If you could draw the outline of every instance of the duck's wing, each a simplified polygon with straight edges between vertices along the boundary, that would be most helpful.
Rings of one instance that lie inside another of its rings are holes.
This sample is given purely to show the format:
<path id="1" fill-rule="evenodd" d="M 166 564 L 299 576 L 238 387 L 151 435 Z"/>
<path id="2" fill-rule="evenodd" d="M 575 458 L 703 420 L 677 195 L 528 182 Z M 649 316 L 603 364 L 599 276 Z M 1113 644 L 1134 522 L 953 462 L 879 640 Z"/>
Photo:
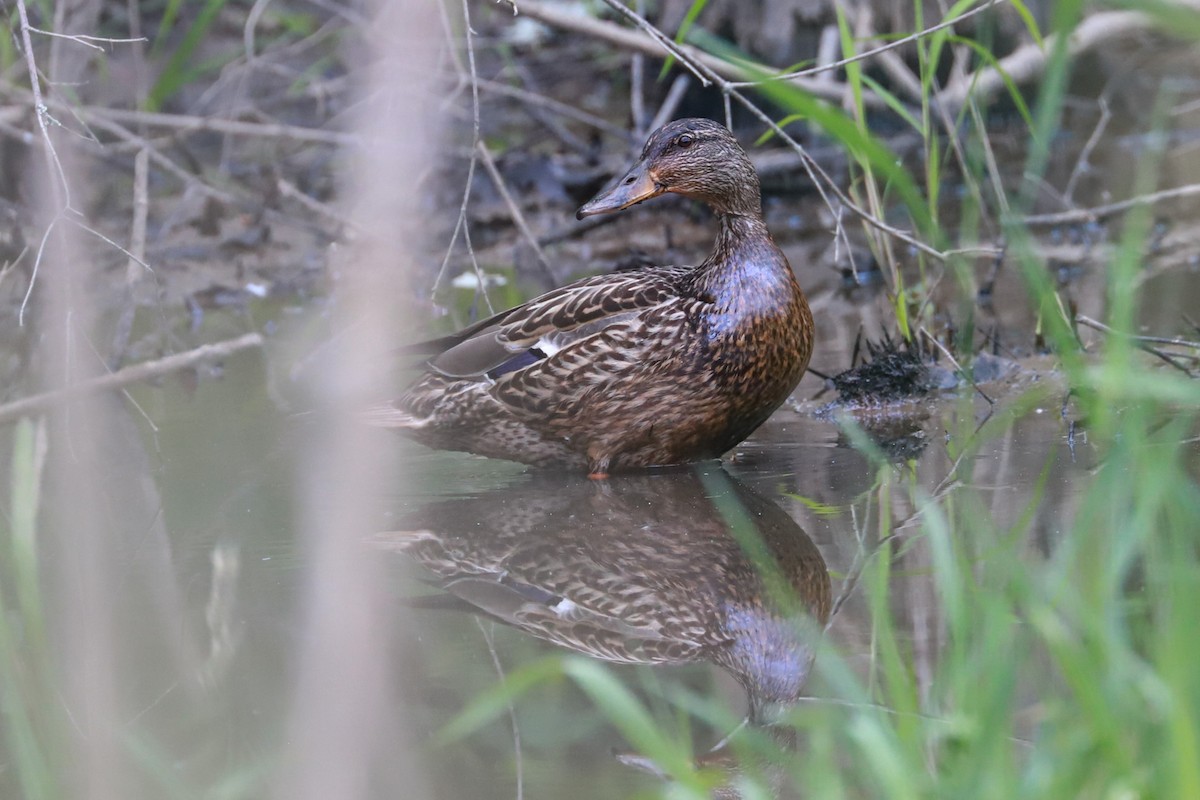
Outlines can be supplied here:
<path id="1" fill-rule="evenodd" d="M 535 583 L 526 583 L 513 575 L 471 575 L 446 581 L 442 587 L 459 602 L 441 601 L 443 607 L 475 612 L 573 650 L 606 660 L 624 663 L 682 663 L 699 659 L 706 646 L 701 642 L 677 636 L 674 631 L 665 630 L 658 619 L 627 619 L 610 609 L 595 606 L 588 602 L 596 599 L 596 592 L 582 591 L 581 603 Z"/>
<path id="2" fill-rule="evenodd" d="M 430 370 L 452 378 L 492 378 L 521 369 L 557 353 L 560 349 L 619 322 L 678 297 L 682 278 L 693 270 L 689 267 L 649 267 L 640 269 L 591 277 L 551 291 L 527 303 L 480 322 L 456 334 L 426 343 L 427 348 L 441 347 L 427 363 Z"/>

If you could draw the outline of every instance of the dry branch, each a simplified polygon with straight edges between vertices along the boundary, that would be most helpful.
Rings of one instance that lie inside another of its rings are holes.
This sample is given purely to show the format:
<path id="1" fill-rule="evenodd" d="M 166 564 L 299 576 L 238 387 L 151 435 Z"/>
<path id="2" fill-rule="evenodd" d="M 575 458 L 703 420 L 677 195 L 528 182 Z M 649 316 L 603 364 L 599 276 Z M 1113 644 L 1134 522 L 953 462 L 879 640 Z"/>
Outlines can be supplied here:
<path id="1" fill-rule="evenodd" d="M 1040 226 L 1081 223 L 1100 220 L 1142 205 L 1153 205 L 1166 200 L 1200 194 L 1200 184 L 1189 184 L 1182 186 L 1138 196 L 1114 203 L 1088 208 L 1028 216 L 1022 220 L 1028 225 Z"/>
<path id="2" fill-rule="evenodd" d="M 786 81 L 799 83 L 798 79 L 821 75 L 819 82 L 828 84 L 832 81 L 829 73 L 848 65 L 880 56 L 882 65 L 902 89 L 917 101 L 921 101 L 921 90 L 919 81 L 915 82 L 910 70 L 893 51 L 936 32 L 960 23 L 984 11 L 1000 5 L 1005 0 L 991 0 L 950 19 L 903 37 L 843 59 L 823 61 L 816 66 L 763 79 L 733 85 L 741 87 L 750 87 L 767 81 Z M 832 28 L 834 45 L 841 47 L 836 28 Z"/>
<path id="3" fill-rule="evenodd" d="M 111 121 L 188 131 L 206 131 L 230 135 L 272 138 L 347 146 L 360 144 L 362 139 L 358 135 L 342 132 L 275 123 L 263 123 L 133 110 L 87 106 L 77 109 L 77 113 L 86 120 L 98 116 Z"/>
<path id="4" fill-rule="evenodd" d="M 507 208 L 513 221 L 532 248 L 535 255 L 549 284 L 553 286 L 557 280 L 552 268 L 536 237 L 529 226 L 519 206 L 513 198 L 495 162 L 492 153 L 481 138 L 477 143 L 479 155 L 492 182 Z"/>
<path id="5" fill-rule="evenodd" d="M 988 66 L 962 78 L 949 86 L 938 95 L 938 102 L 944 104 L 954 113 L 966 103 L 969 96 L 979 101 L 989 98 L 1005 89 L 1005 75 L 1018 85 L 1027 83 L 1041 75 L 1045 67 L 1049 53 L 1053 51 L 1056 40 L 1055 36 L 1047 36 L 1042 45 L 1028 42 L 1000 60 L 998 66 Z M 1093 14 L 1082 19 L 1077 27 L 1070 33 L 1067 44 L 1069 55 L 1073 58 L 1111 40 L 1154 26 L 1156 22 L 1150 15 L 1134 11 L 1112 11 Z"/>
<path id="6" fill-rule="evenodd" d="M 235 339 L 201 346 L 189 351 L 146 362 L 139 363 L 60 390 L 38 394 L 0 406 L 0 424 L 8 423 L 23 416 L 39 412 L 58 401 L 84 394 L 116 389 L 154 377 L 189 367 L 202 362 L 224 358 L 245 349 L 262 346 L 263 340 L 259 333 L 249 333 Z"/>
<path id="7" fill-rule="evenodd" d="M 1200 342 L 1194 342 L 1178 338 L 1157 337 L 1123 333 L 1085 315 L 1077 314 L 1074 319 L 1077 323 L 1112 336 L 1123 336 L 1140 349 L 1156 357 L 1192 378 L 1196 377 L 1196 373 L 1178 359 L 1186 359 L 1194 362 L 1200 359 L 1200 353 L 1186 353 L 1168 352 L 1156 346 L 1160 344 L 1185 348 L 1200 351 Z"/>
<path id="8" fill-rule="evenodd" d="M 667 37 L 659 38 L 606 21 L 574 14 L 539 0 L 521 0 L 517 5 L 519 12 L 553 27 L 598 39 L 623 48 L 660 58 L 674 54 L 686 68 L 701 67 L 725 79 L 726 86 L 730 81 L 749 82 L 760 80 L 762 75 L 775 73 L 774 68 L 760 64 L 750 64 L 744 67 L 723 60 L 690 46 L 675 43 Z M 791 82 L 815 96 L 837 102 L 844 96 L 845 86 L 837 82 L 819 81 L 809 78 L 793 78 Z M 864 92 L 864 102 L 875 109 L 885 107 L 882 99 L 870 92 Z M 701 80 L 710 80 L 696 70 Z"/>
<path id="9" fill-rule="evenodd" d="M 532 106 L 540 107 L 590 126 L 614 137 L 629 142 L 634 141 L 630 132 L 595 115 L 543 95 L 517 87 L 495 81 L 480 78 L 477 82 L 480 89 L 497 94 L 511 97 Z"/>

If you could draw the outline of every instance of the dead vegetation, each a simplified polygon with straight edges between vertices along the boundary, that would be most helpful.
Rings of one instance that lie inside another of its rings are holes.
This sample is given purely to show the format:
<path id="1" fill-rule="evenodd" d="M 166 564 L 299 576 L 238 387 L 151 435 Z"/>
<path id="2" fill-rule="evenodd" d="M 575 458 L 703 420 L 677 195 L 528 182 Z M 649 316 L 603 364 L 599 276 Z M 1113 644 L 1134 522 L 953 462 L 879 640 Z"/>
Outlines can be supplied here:
<path id="1" fill-rule="evenodd" d="M 1003 259 L 1014 220 L 1048 232 L 1025 245 L 1053 263 L 1092 264 L 1104 249 L 1052 241 L 1141 206 L 1170 207 L 1173 219 L 1187 219 L 1200 177 L 1180 170 L 1167 186 L 1134 194 L 1127 175 L 1096 176 L 1114 148 L 1109 106 L 1137 104 L 1136 89 L 1104 53 L 1151 43 L 1173 53 L 1159 17 L 1143 12 L 1093 11 L 1071 31 L 1065 56 L 1100 66 L 1100 93 L 1089 101 L 1095 79 L 1079 85 L 1072 118 L 1080 133 L 1051 164 L 1037 197 L 1025 199 L 1015 220 L 1015 166 L 1025 157 L 1019 116 L 1057 44 L 1038 7 L 986 1 L 946 19 L 928 3 L 906 16 L 865 3 L 841 6 L 810 0 L 776 0 L 750 6 L 730 2 L 645 4 L 470 1 L 442 4 L 438 67 L 440 154 L 413 182 L 430 200 L 422 210 L 425 238 L 411 280 L 429 315 L 464 312 L 458 285 L 476 288 L 467 310 L 491 306 L 486 287 L 525 282 L 542 289 L 584 271 L 620 266 L 630 240 L 651 258 L 689 258 L 695 250 L 686 214 L 643 215 L 643 223 L 570 223 L 569 210 L 605 182 L 654 125 L 685 112 L 722 117 L 741 134 L 774 139 L 756 157 L 768 181 L 797 212 L 799 234 L 835 240 L 817 260 L 857 282 L 878 267 L 895 320 L 882 329 L 911 336 L 901 305 L 931 329 L 946 330 L 938 288 L 965 281 L 991 296 L 995 274 L 971 267 Z M 396 36 L 371 26 L 365 9 L 334 4 L 313 7 L 218 5 L 212 14 L 187 9 L 182 16 L 86 0 L 48 20 L 22 1 L 13 20 L 20 47 L 0 84 L 0 172 L 8 177 L 0 194 L 0 323 L 21 341 L 38 300 L 39 255 L 48 235 L 64 224 L 80 231 L 102 322 L 92 340 L 108 366 L 186 348 L 210 311 L 250 317 L 255 306 L 299 304 L 337 291 L 329 248 L 371 238 L 348 219 L 340 174 L 347 157 L 366 144 L 347 120 L 376 101 L 362 83 L 358 42 L 390 47 Z M 874 143 L 883 143 L 911 174 L 938 172 L 935 183 L 971 197 L 979 220 L 960 230 L 953 204 L 941 203 L 925 221 L 900 194 Z M 868 138 L 847 139 L 813 114 L 784 112 L 796 89 L 826 102 Z M 1183 84 L 1172 102 L 1172 130 L 1186 130 L 1197 115 L 1196 86 Z M 1195 245 L 1170 221 L 1163 258 L 1186 262 Z M 55 194 L 51 219 L 37 219 L 32 199 L 40 188 Z M 68 181 L 55 154 L 67 150 L 80 166 Z M 1067 297 L 1061 305 L 1093 310 L 1094 300 Z M 926 63 L 931 45 L 946 50 L 934 69 Z M 20 386 L 18 361 L 8 364 L 14 395 Z"/>

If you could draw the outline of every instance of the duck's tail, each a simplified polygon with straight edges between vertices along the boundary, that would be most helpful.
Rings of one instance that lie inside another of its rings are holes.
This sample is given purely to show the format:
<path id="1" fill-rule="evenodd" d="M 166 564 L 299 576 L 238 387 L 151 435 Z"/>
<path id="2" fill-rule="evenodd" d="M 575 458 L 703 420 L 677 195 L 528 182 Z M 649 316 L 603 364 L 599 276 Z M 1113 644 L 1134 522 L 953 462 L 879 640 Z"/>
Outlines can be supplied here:
<path id="1" fill-rule="evenodd" d="M 366 424 L 378 427 L 412 430 L 422 429 L 428 422 L 428 417 L 419 417 L 400 407 L 395 401 L 369 407 L 359 413 L 359 418 Z"/>

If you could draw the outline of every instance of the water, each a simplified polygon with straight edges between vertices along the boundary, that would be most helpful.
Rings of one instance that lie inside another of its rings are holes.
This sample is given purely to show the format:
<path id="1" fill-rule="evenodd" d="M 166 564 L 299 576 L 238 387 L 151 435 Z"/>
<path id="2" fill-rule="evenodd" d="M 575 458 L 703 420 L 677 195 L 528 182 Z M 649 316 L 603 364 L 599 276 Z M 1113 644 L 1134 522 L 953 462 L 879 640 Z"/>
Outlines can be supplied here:
<path id="1" fill-rule="evenodd" d="M 1062 380 L 1030 359 L 1001 384 L 982 387 L 999 400 L 994 408 L 969 388 L 892 413 L 838 419 L 815 416 L 823 382 L 808 374 L 788 405 L 723 461 L 596 482 L 458 454 L 429 452 L 383 431 L 375 432 L 399 478 L 362 528 L 330 532 L 353 544 L 364 592 L 371 593 L 374 727 L 359 732 L 298 724 L 308 710 L 362 676 L 355 668 L 311 681 L 317 582 L 334 565 L 304 530 L 300 507 L 324 492 L 302 476 L 306 441 L 325 422 L 296 397 L 291 378 L 304 358 L 279 341 L 321 337 L 320 308 L 252 307 L 240 317 L 225 309 L 208 312 L 206 334 L 278 322 L 281 332 L 264 351 L 239 354 L 214 371 L 168 378 L 103 400 L 102 459 L 85 465 L 88 486 L 48 485 L 42 494 L 50 516 L 94 491 L 103 547 L 95 563 L 79 563 L 71 530 L 49 533 L 37 544 L 49 642 L 41 652 L 27 616 L 11 614 L 30 673 L 7 678 L 30 708 L 42 742 L 89 742 L 95 719 L 117 719 L 112 757 L 125 772 L 124 797 L 263 797 L 294 769 L 284 758 L 304 735 L 335 755 L 353 733 L 373 749 L 368 782 L 373 796 L 608 798 L 656 791 L 661 780 L 627 763 L 633 745 L 577 682 L 560 677 L 536 682 L 469 735 L 440 744 L 438 734 L 507 676 L 553 671 L 556 656 L 604 658 L 621 685 L 644 701 L 659 728 L 691 737 L 694 757 L 727 764 L 728 746 L 706 756 L 748 714 L 763 726 L 790 704 L 808 707 L 833 693 L 821 657 L 834 650 L 861 677 L 876 664 L 870 597 L 857 578 L 883 542 L 895 552 L 886 598 L 924 692 L 943 641 L 945 608 L 933 583 L 922 496 L 970 509 L 980 526 L 953 530 L 986 559 L 990 538 L 1015 531 L 1030 563 L 1044 559 L 1073 524 L 1099 457 L 1066 400 Z M 859 332 L 876 337 L 893 318 L 880 286 L 849 289 L 825 252 L 831 237 L 811 207 L 788 203 L 807 235 L 783 243 L 812 302 L 820 334 L 812 367 L 830 374 L 848 366 Z M 1200 289 L 1187 217 L 1166 230 L 1161 258 L 1148 258 L 1139 320 L 1149 334 L 1174 335 Z M 995 330 L 1004 356 L 1032 352 L 1032 315 L 1015 269 L 1002 271 L 990 307 L 978 310 L 977 328 Z M 1103 320 L 1108 282 L 1100 258 L 1078 258 L 1058 269 L 1065 297 L 1078 311 Z M 70 658 L 97 644 L 112 666 L 108 710 L 74 702 L 50 674 L 83 683 L 97 675 Z M 661 230 L 647 213 L 597 237 L 627 251 L 630 226 L 654 247 Z M 20 796 L 11 739 L 0 753 L 0 797 Z M 698 262 L 712 237 L 708 229 L 694 242 L 682 261 Z M 53 459 L 73 459 L 70 430 Z M 6 374 L 19 370 L 21 358 L 6 352 Z M 0 465 L 0 488 L 11 484 L 7 465 Z M 95 607 L 72 608 L 77 592 Z M 589 264 L 586 252 L 563 261 Z"/>
<path id="2" fill-rule="evenodd" d="M 1027 546 L 1035 559 L 1069 526 L 1094 455 L 1081 434 L 1072 444 L 1054 391 L 1024 403 L 1009 400 L 988 418 L 986 405 L 966 391 L 901 421 L 860 420 L 865 430 L 885 431 L 898 460 L 881 468 L 850 444 L 854 428 L 783 409 L 726 461 L 596 482 L 463 455 L 427 451 L 384 432 L 387 449 L 410 478 L 390 491 L 374 529 L 357 532 L 366 560 L 383 575 L 386 596 L 380 640 L 390 704 L 383 714 L 415 744 L 419 765 L 437 797 L 516 796 L 518 747 L 507 711 L 463 739 L 438 747 L 432 739 L 480 694 L 552 654 L 593 652 L 624 662 L 612 674 L 646 702 L 661 726 L 690 728 L 697 757 L 719 742 L 756 701 L 759 716 L 825 689 L 808 671 L 810 657 L 821 649 L 821 623 L 833 602 L 841 603 L 824 637 L 864 674 L 872 660 L 870 615 L 853 577 L 884 535 L 899 536 L 891 598 L 921 672 L 939 647 L 940 607 L 928 578 L 929 556 L 908 491 L 886 492 L 881 486 L 917 487 L 928 494 L 968 493 L 997 531 L 1032 513 Z M 113 398 L 105 449 L 119 472 L 97 480 L 122 541 L 113 543 L 110 579 L 105 584 L 122 742 L 147 775 L 148 789 L 245 785 L 258 797 L 287 745 L 309 626 L 310 576 L 318 571 L 316 549 L 299 535 L 295 514 L 297 446 L 318 421 L 281 412 L 265 391 L 283 367 L 272 349 L 229 359 L 220 379 L 137 388 L 132 394 L 154 425 L 129 403 Z M 613 757 L 633 748 L 574 683 L 561 679 L 537 685 L 514 701 L 524 797 L 612 797 L 655 788 L 659 780 Z M 764 587 L 747 554 L 764 540 L 768 557 L 798 592 L 790 601 Z M 688 717 L 663 698 L 699 698 L 724 711 L 719 720 Z M 581 586 L 585 597 L 623 596 L 620 613 L 596 614 L 566 595 Z M 47 552 L 46 586 L 70 583 Z"/>

